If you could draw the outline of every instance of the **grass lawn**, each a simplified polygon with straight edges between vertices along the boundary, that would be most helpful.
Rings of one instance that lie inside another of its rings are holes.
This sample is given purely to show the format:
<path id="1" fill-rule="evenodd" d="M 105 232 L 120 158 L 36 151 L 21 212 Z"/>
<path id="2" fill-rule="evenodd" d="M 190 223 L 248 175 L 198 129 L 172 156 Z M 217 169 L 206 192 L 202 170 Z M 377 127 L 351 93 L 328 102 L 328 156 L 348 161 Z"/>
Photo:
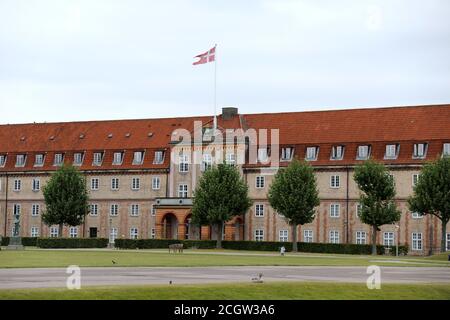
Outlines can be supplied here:
<path id="1" fill-rule="evenodd" d="M 428 284 L 413 285 L 403 284 L 385 284 L 378 290 L 370 290 L 363 284 L 334 283 L 326 282 L 293 282 L 291 283 L 236 284 L 182 285 L 149 286 L 91 287 L 78 290 L 56 289 L 28 289 L 0 290 L 0 299 L 15 299 L 72 300 L 81 299 L 92 300 L 101 299 L 105 300 L 112 299 L 149 300 L 153 299 L 162 300 L 175 300 L 179 299 L 196 300 L 227 300 L 236 299 L 240 300 L 261 299 L 280 299 L 284 300 L 293 299 L 317 299 L 327 300 L 342 299 L 346 300 L 369 299 L 397 299 L 402 300 L 431 299 L 450 300 L 450 285 Z"/>
<path id="2" fill-rule="evenodd" d="M 366 266 L 374 264 L 382 266 L 435 266 L 450 267 L 450 263 L 443 260 L 434 260 L 422 257 L 391 257 L 379 256 L 375 257 L 369 256 L 321 254 L 289 254 L 283 257 L 273 253 L 214 250 L 186 250 L 184 254 L 170 254 L 166 251 L 156 250 L 43 250 L 30 249 L 22 251 L 14 251 L 0 250 L 0 268 L 57 267 L 66 267 L 70 265 L 77 265 L 81 267 L 98 267 L 113 266 L 112 260 L 118 262 L 114 266 L 157 266 L 161 267 L 170 266 L 174 267 L 195 266 L 275 266 L 279 265 L 292 266 L 298 265 L 313 266 Z"/>

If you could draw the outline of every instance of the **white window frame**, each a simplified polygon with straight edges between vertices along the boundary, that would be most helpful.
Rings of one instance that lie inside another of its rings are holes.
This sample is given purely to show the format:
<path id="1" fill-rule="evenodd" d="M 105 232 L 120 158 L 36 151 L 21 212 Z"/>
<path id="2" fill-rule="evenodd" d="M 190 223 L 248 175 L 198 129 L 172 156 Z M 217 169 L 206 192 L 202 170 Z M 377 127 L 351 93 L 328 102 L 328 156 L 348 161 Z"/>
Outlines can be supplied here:
<path id="1" fill-rule="evenodd" d="M 185 173 L 189 172 L 189 158 L 187 154 L 182 154 L 180 155 L 179 156 L 179 173 Z"/>
<path id="2" fill-rule="evenodd" d="M 38 178 L 33 178 L 32 181 L 32 191 L 36 192 L 40 191 L 40 179 Z"/>
<path id="3" fill-rule="evenodd" d="M 118 228 L 114 227 L 112 228 L 110 228 L 109 241 L 111 243 L 115 243 L 116 238 L 117 240 L 118 234 Z"/>
<path id="4" fill-rule="evenodd" d="M 188 184 L 184 183 L 182 183 L 178 185 L 178 197 L 181 198 L 188 198 Z"/>
<path id="5" fill-rule="evenodd" d="M 111 190 L 115 191 L 119 190 L 120 186 L 120 182 L 119 178 L 115 177 L 114 177 L 112 178 L 111 179 Z"/>
<path id="6" fill-rule="evenodd" d="M 254 237 L 255 241 L 264 241 L 264 229 L 255 229 L 254 233 Z"/>
<path id="7" fill-rule="evenodd" d="M 59 237 L 59 228 L 55 226 L 51 226 L 53 227 L 50 227 L 49 233 L 49 237 L 51 238 L 55 238 Z"/>
<path id="8" fill-rule="evenodd" d="M 156 177 L 152 177 L 152 190 L 160 190 L 161 186 L 161 178 L 158 176 L 154 176 Z"/>
<path id="9" fill-rule="evenodd" d="M 412 158 L 415 159 L 422 159 L 426 158 L 427 153 L 428 145 L 427 143 L 415 143 L 413 146 L 413 153 Z"/>
<path id="10" fill-rule="evenodd" d="M 233 165 L 234 166 L 236 162 L 236 157 L 235 153 L 226 153 L 226 164 L 231 165 Z"/>
<path id="11" fill-rule="evenodd" d="M 99 190 L 100 183 L 99 178 L 91 178 L 91 182 L 90 186 L 92 191 L 96 191 Z"/>
<path id="12" fill-rule="evenodd" d="M 31 209 L 31 216 L 35 217 L 38 216 L 39 216 L 40 212 L 40 205 L 38 204 L 32 204 Z"/>
<path id="13" fill-rule="evenodd" d="M 330 217 L 333 218 L 339 218 L 340 216 L 340 208 L 342 206 L 338 203 L 333 203 L 331 204 L 330 205 Z"/>
<path id="14" fill-rule="evenodd" d="M 132 179 L 131 186 L 131 190 L 135 191 L 140 190 L 140 178 L 138 177 L 133 177 Z"/>
<path id="15" fill-rule="evenodd" d="M 319 151 L 319 147 L 315 146 L 310 146 L 306 148 L 306 152 L 305 159 L 307 161 L 316 161 L 318 156 Z"/>
<path id="16" fill-rule="evenodd" d="M 399 150 L 399 144 L 387 144 L 385 147 L 385 152 L 384 159 L 397 159 Z"/>
<path id="17" fill-rule="evenodd" d="M 446 251 L 450 251 L 450 232 L 449 232 L 447 233 L 446 234 Z"/>
<path id="18" fill-rule="evenodd" d="M 213 160 L 213 158 L 211 154 L 209 153 L 204 153 L 202 156 L 202 160 L 201 171 L 205 171 L 212 168 Z"/>
<path id="19" fill-rule="evenodd" d="M 370 155 L 371 149 L 370 145 L 358 145 L 357 150 L 357 154 L 356 159 L 359 160 L 366 160 L 370 158 Z M 363 152 L 364 151 L 366 152 Z"/>
<path id="20" fill-rule="evenodd" d="M 15 167 L 24 167 L 26 163 L 26 158 L 28 157 L 24 154 L 19 154 L 17 155 L 16 156 L 16 162 Z"/>
<path id="21" fill-rule="evenodd" d="M 138 228 L 134 227 L 133 227 L 131 228 L 130 229 L 130 239 L 138 239 L 139 237 Z"/>
<path id="22" fill-rule="evenodd" d="M 291 161 L 293 157 L 294 152 L 294 148 L 292 147 L 283 147 L 282 150 L 281 157 L 281 161 Z"/>
<path id="23" fill-rule="evenodd" d="M 287 229 L 281 229 L 283 230 L 279 230 L 279 242 L 288 242 L 289 240 L 289 236 L 288 238 L 289 233 Z"/>
<path id="24" fill-rule="evenodd" d="M 423 249 L 423 236 L 422 232 L 412 232 L 411 236 L 412 242 L 411 241 L 412 247 L 411 245 L 411 250 L 416 251 L 422 251 Z"/>
<path id="25" fill-rule="evenodd" d="M 104 153 L 102 152 L 94 152 L 93 155 L 93 161 L 92 165 L 95 166 L 101 166 L 103 161 L 103 157 Z"/>
<path id="26" fill-rule="evenodd" d="M 341 184 L 340 186 L 340 175 L 331 175 L 330 178 L 330 188 L 334 188 L 335 189 L 340 188 Z"/>
<path id="27" fill-rule="evenodd" d="M 33 226 L 30 229 L 30 236 L 33 237 L 39 237 L 39 227 Z"/>
<path id="28" fill-rule="evenodd" d="M 265 208 L 264 204 L 260 203 L 256 203 L 258 204 L 255 204 L 255 217 L 264 217 L 265 213 Z"/>
<path id="29" fill-rule="evenodd" d="M 414 219 L 422 219 L 423 217 L 424 216 L 417 212 L 411 212 L 411 217 Z"/>
<path id="30" fill-rule="evenodd" d="M 343 145 L 334 145 L 336 146 L 332 146 L 331 154 L 330 159 L 333 160 L 342 160 L 344 155 L 344 150 L 345 150 Z M 340 152 L 337 151 L 340 150 Z"/>
<path id="31" fill-rule="evenodd" d="M 305 230 L 303 230 L 303 242 L 308 243 L 312 243 L 314 240 L 313 236 L 314 234 L 313 230 L 307 229 Z"/>
<path id="32" fill-rule="evenodd" d="M 57 166 L 62 166 L 64 162 L 64 154 L 62 153 L 55 153 L 54 158 L 54 164 L 52 165 Z"/>
<path id="33" fill-rule="evenodd" d="M 355 242 L 357 244 L 367 244 L 367 232 L 363 231 L 356 231 Z"/>
<path id="34" fill-rule="evenodd" d="M 443 143 L 443 147 L 442 156 L 445 157 L 450 156 L 450 143 Z"/>
<path id="35" fill-rule="evenodd" d="M 264 163 L 268 161 L 268 148 L 266 147 L 259 147 L 257 151 L 257 158 L 258 162 L 263 163 Z"/>
<path id="36" fill-rule="evenodd" d="M 20 191 L 21 191 L 21 185 L 22 187 L 21 179 L 16 179 L 14 180 L 13 191 L 17 192 Z"/>
<path id="37" fill-rule="evenodd" d="M 39 153 L 35 155 L 35 158 L 34 167 L 42 167 L 44 164 L 45 158 L 45 154 Z M 39 160 L 41 161 L 38 161 Z"/>
<path id="38" fill-rule="evenodd" d="M 136 217 L 139 216 L 140 210 L 140 205 L 138 204 L 131 204 L 130 207 L 130 216 Z"/>
<path id="39" fill-rule="evenodd" d="M 415 187 L 417 184 L 419 180 L 420 174 L 416 173 L 414 174 L 412 174 L 412 187 Z"/>
<path id="40" fill-rule="evenodd" d="M 265 188 L 265 176 L 256 176 L 255 179 L 255 186 L 257 189 L 261 189 Z"/>
<path id="41" fill-rule="evenodd" d="M 360 203 L 356 203 L 356 210 L 355 208 L 356 214 L 356 216 L 359 220 L 361 212 L 359 211 L 362 211 L 362 205 Z"/>
<path id="42" fill-rule="evenodd" d="M 339 231 L 335 230 L 330 230 L 329 233 L 329 243 L 339 244 L 340 242 L 340 235 Z"/>
<path id="43" fill-rule="evenodd" d="M 72 238 L 78 238 L 78 227 L 70 227 L 69 230 L 69 237 Z"/>
<path id="44" fill-rule="evenodd" d="M 0 155 L 0 167 L 4 167 L 6 163 L 7 159 L 7 155 Z"/>
<path id="45" fill-rule="evenodd" d="M 386 231 L 388 232 L 383 232 L 383 245 L 386 246 L 391 247 L 395 245 L 395 233 L 391 231 Z"/>
<path id="46" fill-rule="evenodd" d="M 135 151 L 133 154 L 133 159 L 132 164 L 135 165 L 142 165 L 144 161 L 144 157 L 145 155 L 144 151 Z"/>
<path id="47" fill-rule="evenodd" d="M 160 164 L 164 163 L 164 160 L 165 152 L 161 150 L 157 150 L 159 151 L 155 151 L 154 156 L 154 164 Z"/>
<path id="48" fill-rule="evenodd" d="M 115 203 L 111 203 L 113 204 L 110 204 L 110 210 L 109 214 L 111 217 L 115 217 L 118 216 L 119 212 L 119 204 Z"/>
<path id="49" fill-rule="evenodd" d="M 114 152 L 113 155 L 113 160 L 112 164 L 115 165 L 122 165 L 124 156 L 124 153 L 122 152 Z"/>
<path id="50" fill-rule="evenodd" d="M 98 216 L 98 204 L 94 203 L 95 204 L 90 204 L 90 213 L 89 211 L 90 216 Z"/>
<path id="51" fill-rule="evenodd" d="M 73 165 L 76 166 L 81 166 L 83 164 L 84 158 L 84 153 L 82 152 L 77 152 L 73 154 L 75 155 L 74 156 Z"/>

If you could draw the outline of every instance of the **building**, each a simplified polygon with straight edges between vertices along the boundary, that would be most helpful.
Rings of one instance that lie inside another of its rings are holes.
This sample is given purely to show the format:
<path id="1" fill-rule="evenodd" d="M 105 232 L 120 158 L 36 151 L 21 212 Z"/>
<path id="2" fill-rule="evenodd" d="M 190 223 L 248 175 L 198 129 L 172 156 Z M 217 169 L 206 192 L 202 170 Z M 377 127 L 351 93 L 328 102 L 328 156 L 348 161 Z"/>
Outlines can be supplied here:
<path id="1" fill-rule="evenodd" d="M 14 214 L 20 214 L 22 236 L 59 237 L 57 226 L 45 226 L 40 219 L 44 207 L 42 188 L 53 172 L 64 163 L 76 165 L 84 174 L 90 195 L 90 211 L 82 226 L 65 228 L 63 237 L 109 237 L 112 241 L 117 238 L 144 238 L 217 239 L 217 233 L 206 226 L 200 228 L 190 224 L 190 213 L 193 191 L 204 169 L 220 159 L 238 165 L 248 184 L 254 205 L 244 216 L 236 217 L 225 225 L 223 237 L 228 240 L 291 241 L 291 231 L 284 219 L 271 208 L 267 200 L 267 192 L 277 168 L 288 165 L 293 158 L 304 159 L 315 166 L 321 201 L 314 222 L 298 228 L 299 240 L 309 242 L 354 243 L 370 243 L 370 227 L 361 223 L 358 218 L 358 189 L 352 177 L 354 166 L 369 158 L 379 161 L 388 166 L 395 180 L 398 206 L 403 213 L 397 229 L 395 225 L 384 225 L 377 241 L 383 245 L 408 244 L 411 254 L 423 254 L 440 249 L 440 222 L 436 217 L 419 215 L 408 211 L 406 200 L 411 195 L 422 165 L 426 162 L 450 153 L 450 105 L 421 106 L 305 112 L 256 114 L 239 114 L 237 108 L 224 108 L 217 120 L 218 130 L 213 131 L 213 117 L 196 117 L 84 122 L 18 124 L 0 126 L 0 235 L 11 236 Z M 246 133 L 252 130 L 256 133 L 257 141 L 244 134 L 228 140 L 227 145 L 210 141 L 211 137 L 231 129 Z M 180 138 L 193 133 L 201 131 L 200 144 Z M 447 249 L 450 249 L 450 229 L 446 229 Z M 261 137 L 265 129 L 269 130 L 267 142 Z"/>

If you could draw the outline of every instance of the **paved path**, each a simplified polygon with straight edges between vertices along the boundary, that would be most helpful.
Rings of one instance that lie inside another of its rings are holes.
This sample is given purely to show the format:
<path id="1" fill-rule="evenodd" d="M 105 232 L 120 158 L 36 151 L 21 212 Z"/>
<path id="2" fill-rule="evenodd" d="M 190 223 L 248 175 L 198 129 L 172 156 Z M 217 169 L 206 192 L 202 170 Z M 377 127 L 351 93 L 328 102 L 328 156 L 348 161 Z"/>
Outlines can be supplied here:
<path id="1" fill-rule="evenodd" d="M 327 281 L 365 283 L 368 276 L 365 267 L 317 267 L 260 266 L 256 267 L 141 267 L 137 268 L 123 267 L 96 268 L 88 267 L 81 269 L 81 286 L 122 285 L 167 284 L 171 281 L 175 284 L 192 284 L 234 282 L 250 283 L 252 278 L 259 273 L 263 273 L 263 280 L 267 282 L 274 281 Z M 0 269 L 0 289 L 21 288 L 65 287 L 68 275 L 63 268 L 29 268 L 27 269 Z M 381 267 L 381 277 L 382 283 L 441 283 L 450 285 L 450 268 L 414 267 Z"/>

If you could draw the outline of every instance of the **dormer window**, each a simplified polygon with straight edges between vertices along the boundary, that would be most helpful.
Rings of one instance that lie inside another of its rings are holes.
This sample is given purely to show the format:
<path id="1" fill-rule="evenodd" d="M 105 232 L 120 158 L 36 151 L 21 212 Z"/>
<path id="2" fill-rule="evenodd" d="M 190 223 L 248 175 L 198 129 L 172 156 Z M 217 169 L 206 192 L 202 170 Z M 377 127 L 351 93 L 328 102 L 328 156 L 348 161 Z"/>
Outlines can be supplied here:
<path id="1" fill-rule="evenodd" d="M 34 166 L 39 167 L 39 166 L 43 166 L 44 162 L 44 154 L 36 154 L 35 157 L 35 161 Z"/>
<path id="2" fill-rule="evenodd" d="M 101 152 L 94 152 L 93 157 L 93 165 L 96 166 L 101 166 L 103 158 L 103 153 Z"/>
<path id="3" fill-rule="evenodd" d="M 344 146 L 340 146 L 340 145 L 338 146 L 332 146 L 331 156 L 331 160 L 341 160 L 343 159 L 344 151 Z"/>
<path id="4" fill-rule="evenodd" d="M 295 150 L 291 147 L 284 147 L 286 148 L 282 148 L 281 160 L 284 161 L 288 161 L 292 160 L 293 155 L 294 151 Z"/>
<path id="5" fill-rule="evenodd" d="M 450 156 L 450 143 L 444 143 L 443 146 L 443 151 L 442 155 L 445 157 Z"/>
<path id="6" fill-rule="evenodd" d="M 419 159 L 427 157 L 426 156 L 427 148 L 427 144 L 425 143 L 416 143 L 418 144 L 414 144 L 413 154 L 413 158 Z"/>
<path id="7" fill-rule="evenodd" d="M 396 159 L 398 155 L 399 149 L 399 145 L 397 144 L 387 144 L 385 148 L 385 154 L 384 159 Z"/>
<path id="8" fill-rule="evenodd" d="M 265 147 L 263 148 L 259 148 L 258 151 L 258 161 L 261 162 L 266 162 L 268 159 L 268 155 L 267 148 Z"/>
<path id="9" fill-rule="evenodd" d="M 76 166 L 78 166 L 82 165 L 83 161 L 83 153 L 79 152 L 75 153 L 74 154 L 74 160 L 73 164 Z"/>
<path id="10" fill-rule="evenodd" d="M 8 156 L 4 155 L 0 155 L 0 167 L 4 167 L 6 163 L 6 157 Z"/>
<path id="11" fill-rule="evenodd" d="M 359 145 L 357 151 L 357 160 L 365 160 L 369 159 L 370 155 L 370 146 L 368 145 Z"/>
<path id="12" fill-rule="evenodd" d="M 306 151 L 306 155 L 305 159 L 308 161 L 313 161 L 317 159 L 318 153 L 318 147 L 307 147 Z"/>
<path id="13" fill-rule="evenodd" d="M 64 157 L 63 153 L 56 153 L 54 157 L 54 166 L 59 166 L 63 164 Z"/>
<path id="14" fill-rule="evenodd" d="M 133 164 L 134 165 L 141 165 L 143 163 L 144 153 L 143 151 L 136 151 L 135 153 L 134 151 Z"/>
<path id="15" fill-rule="evenodd" d="M 25 166 L 26 156 L 27 155 L 22 154 L 21 155 L 17 155 L 16 158 L 16 165 L 14 166 L 19 167 L 23 167 Z"/>
<path id="16" fill-rule="evenodd" d="M 123 152 L 114 152 L 113 159 L 113 165 L 121 165 L 123 161 Z"/>
<path id="17" fill-rule="evenodd" d="M 154 162 L 154 164 L 162 164 L 164 161 L 164 151 L 155 151 Z"/>

